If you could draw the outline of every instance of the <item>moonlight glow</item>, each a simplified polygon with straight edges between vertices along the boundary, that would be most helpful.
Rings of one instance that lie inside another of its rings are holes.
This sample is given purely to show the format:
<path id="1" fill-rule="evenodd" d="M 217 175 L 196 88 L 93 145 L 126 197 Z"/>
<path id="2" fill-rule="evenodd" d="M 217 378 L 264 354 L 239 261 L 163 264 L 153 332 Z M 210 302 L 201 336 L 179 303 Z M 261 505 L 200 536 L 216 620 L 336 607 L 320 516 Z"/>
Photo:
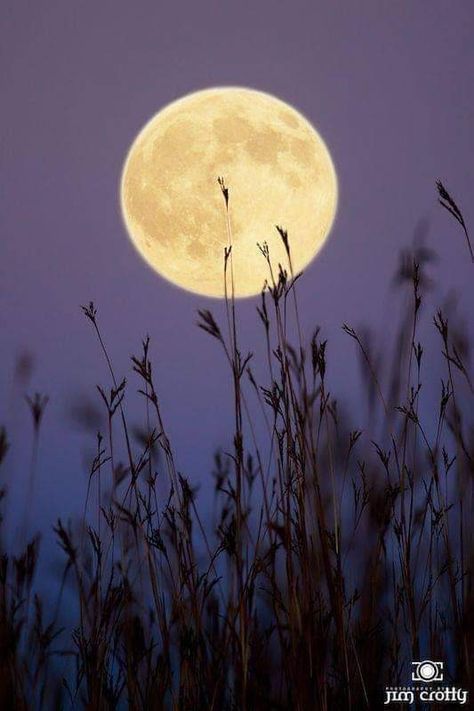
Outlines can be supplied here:
<path id="1" fill-rule="evenodd" d="M 232 253 L 236 296 L 248 296 L 260 292 L 269 270 L 256 244 L 268 242 L 272 264 L 287 266 L 287 258 L 275 225 L 281 225 L 288 231 L 294 271 L 301 271 L 322 248 L 332 224 L 337 206 L 337 182 L 335 170 L 327 147 L 312 125 L 292 107 L 270 95 L 242 88 L 217 88 L 191 94 L 167 106 L 149 121 L 132 144 L 124 166 L 121 184 L 121 204 L 126 227 L 137 250 L 151 267 L 173 283 L 190 291 L 222 298 L 224 291 L 224 248 L 228 243 L 224 202 L 217 180 L 218 175 L 223 177 L 230 192 L 230 216 L 233 248 Z"/>

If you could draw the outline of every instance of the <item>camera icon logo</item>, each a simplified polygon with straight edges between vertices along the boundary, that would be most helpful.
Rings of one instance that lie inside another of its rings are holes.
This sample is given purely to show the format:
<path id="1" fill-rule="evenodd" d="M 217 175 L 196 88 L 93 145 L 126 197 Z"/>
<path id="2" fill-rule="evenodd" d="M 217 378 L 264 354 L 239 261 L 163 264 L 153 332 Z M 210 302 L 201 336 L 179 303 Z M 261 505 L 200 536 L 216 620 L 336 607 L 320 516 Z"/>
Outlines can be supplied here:
<path id="1" fill-rule="evenodd" d="M 412 672 L 412 681 L 430 683 L 443 681 L 443 662 L 436 662 L 428 660 L 417 662 L 412 662 L 413 671 Z"/>

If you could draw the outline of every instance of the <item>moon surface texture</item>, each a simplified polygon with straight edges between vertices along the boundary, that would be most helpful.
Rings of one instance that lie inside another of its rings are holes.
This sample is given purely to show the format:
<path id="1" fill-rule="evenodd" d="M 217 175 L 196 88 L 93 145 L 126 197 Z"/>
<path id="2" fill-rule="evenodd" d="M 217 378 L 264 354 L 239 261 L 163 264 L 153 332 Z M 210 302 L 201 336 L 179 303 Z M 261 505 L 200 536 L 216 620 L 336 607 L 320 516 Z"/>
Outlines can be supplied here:
<path id="1" fill-rule="evenodd" d="M 216 88 L 193 93 L 168 105 L 149 121 L 135 139 L 126 158 L 121 181 L 121 206 L 127 230 L 137 250 L 153 269 L 176 285 L 195 293 L 215 297 L 224 296 L 224 248 L 229 245 L 225 201 L 217 180 L 222 176 L 229 191 L 229 209 L 235 296 L 244 297 L 259 293 L 270 276 L 268 266 L 256 244 L 268 243 L 273 272 L 277 275 L 279 262 L 289 273 L 288 259 L 282 240 L 275 227 L 280 224 L 288 233 L 294 274 L 302 270 L 322 248 L 333 222 L 337 205 L 337 177 L 328 149 L 314 127 L 295 109 L 271 95 L 245 88 Z"/>

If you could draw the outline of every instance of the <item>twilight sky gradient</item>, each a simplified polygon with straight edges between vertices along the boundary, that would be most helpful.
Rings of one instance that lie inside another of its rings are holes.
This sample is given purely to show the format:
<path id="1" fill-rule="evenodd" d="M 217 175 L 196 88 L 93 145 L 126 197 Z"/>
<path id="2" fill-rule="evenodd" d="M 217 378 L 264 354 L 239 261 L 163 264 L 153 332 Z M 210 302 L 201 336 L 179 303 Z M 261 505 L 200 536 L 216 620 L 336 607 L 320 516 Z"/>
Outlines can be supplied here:
<path id="1" fill-rule="evenodd" d="M 69 412 L 78 395 L 96 399 L 95 383 L 108 384 L 107 374 L 91 331 L 78 306 L 93 298 L 119 375 L 130 375 L 128 357 L 138 351 L 141 337 L 149 331 L 165 415 L 181 469 L 205 485 L 214 447 L 228 442 L 232 419 L 227 404 L 229 380 L 219 348 L 195 326 L 197 307 L 221 309 L 213 302 L 174 288 L 146 267 L 128 240 L 120 217 L 118 194 L 120 171 L 130 142 L 146 121 L 165 104 L 191 91 L 215 85 L 243 85 L 272 93 L 298 108 L 316 125 L 331 151 L 339 177 L 339 209 L 332 235 L 318 259 L 307 270 L 299 286 L 302 319 L 308 330 L 321 323 L 329 339 L 334 389 L 348 389 L 358 372 L 345 361 L 353 353 L 340 330 L 341 322 L 382 324 L 390 331 L 387 308 L 392 297 L 391 280 L 400 248 L 409 244 L 419 223 L 441 258 L 434 272 L 443 275 L 442 295 L 456 282 L 464 291 L 464 305 L 473 304 L 472 268 L 458 228 L 436 204 L 435 179 L 441 178 L 460 204 L 473 230 L 474 148 L 474 6 L 471 0 L 402 2 L 242 1 L 161 2 L 115 0 L 35 3 L 17 0 L 4 4 L 2 26 L 2 237 L 0 255 L 1 400 L 0 421 L 7 423 L 13 444 L 8 470 L 17 483 L 26 482 L 31 428 L 22 396 L 24 390 L 47 392 L 51 397 L 44 423 L 34 512 L 39 526 L 52 521 L 59 510 L 76 511 L 85 491 L 84 450 L 93 446 L 92 437 L 72 425 Z M 253 299 L 240 305 L 242 340 L 253 348 L 260 335 Z M 35 354 L 35 366 L 29 386 L 14 384 L 15 358 L 27 349 Z"/>

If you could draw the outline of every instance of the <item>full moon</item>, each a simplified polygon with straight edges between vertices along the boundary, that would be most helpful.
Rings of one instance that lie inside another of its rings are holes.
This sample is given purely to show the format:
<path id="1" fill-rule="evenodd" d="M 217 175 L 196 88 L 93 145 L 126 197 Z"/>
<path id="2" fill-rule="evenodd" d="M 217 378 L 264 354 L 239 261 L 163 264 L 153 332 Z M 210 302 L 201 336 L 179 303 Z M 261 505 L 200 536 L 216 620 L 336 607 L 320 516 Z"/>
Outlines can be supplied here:
<path id="1" fill-rule="evenodd" d="M 273 270 L 278 274 L 278 263 L 289 272 L 288 255 L 275 225 L 281 225 L 288 233 L 293 273 L 300 272 L 319 252 L 331 229 L 337 206 L 337 181 L 335 169 L 327 147 L 315 128 L 292 106 L 268 94 L 244 88 L 214 88 L 190 94 L 166 106 L 147 123 L 133 142 L 125 161 L 121 181 L 121 208 L 127 230 L 133 243 L 146 262 L 158 273 L 179 287 L 205 296 L 224 297 L 224 250 L 230 242 L 235 296 L 244 297 L 258 294 L 270 279 L 269 268 L 256 243 L 267 243 Z M 224 199 L 217 177 L 222 177 L 229 192 L 229 223 Z"/>

